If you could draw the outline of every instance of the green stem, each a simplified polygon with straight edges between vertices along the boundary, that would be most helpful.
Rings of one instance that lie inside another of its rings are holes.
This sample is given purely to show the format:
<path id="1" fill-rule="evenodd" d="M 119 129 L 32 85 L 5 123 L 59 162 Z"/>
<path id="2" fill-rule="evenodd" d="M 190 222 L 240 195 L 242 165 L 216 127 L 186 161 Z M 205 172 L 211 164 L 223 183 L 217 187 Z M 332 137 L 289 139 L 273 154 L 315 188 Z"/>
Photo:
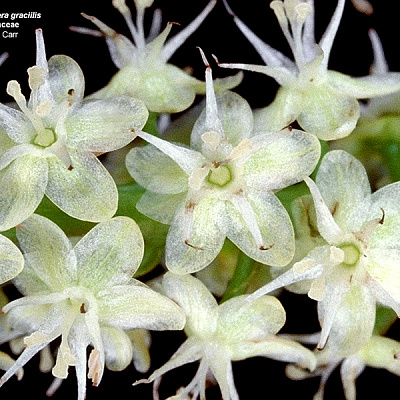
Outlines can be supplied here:
<path id="1" fill-rule="evenodd" d="M 233 297 L 244 294 L 249 284 L 249 281 L 254 271 L 255 261 L 242 252 L 239 252 L 236 268 L 232 278 L 225 293 L 221 300 L 221 303 L 228 300 Z"/>
<path id="2" fill-rule="evenodd" d="M 381 151 L 384 159 L 384 161 L 387 166 L 392 183 L 393 182 L 400 181 L 400 144 L 396 141 L 388 141 L 382 145 Z"/>

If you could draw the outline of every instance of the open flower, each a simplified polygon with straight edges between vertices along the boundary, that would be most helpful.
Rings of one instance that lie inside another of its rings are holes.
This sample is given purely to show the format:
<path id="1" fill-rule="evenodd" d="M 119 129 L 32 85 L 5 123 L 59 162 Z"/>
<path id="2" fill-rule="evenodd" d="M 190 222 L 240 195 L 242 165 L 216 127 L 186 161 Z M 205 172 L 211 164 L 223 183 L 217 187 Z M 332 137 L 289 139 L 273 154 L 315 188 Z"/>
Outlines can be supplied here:
<path id="1" fill-rule="evenodd" d="M 92 22 L 100 29 L 100 32 L 83 28 L 71 27 L 75 31 L 105 37 L 114 63 L 119 69 L 107 86 L 92 95 L 91 98 L 103 98 L 123 94 L 142 99 L 150 111 L 166 113 L 175 113 L 187 109 L 193 102 L 197 93 L 201 94 L 205 93 L 205 84 L 168 62 L 175 52 L 200 25 L 216 4 L 216 0 L 211 0 L 204 10 L 182 31 L 166 42 L 168 36 L 174 23 L 168 23 L 167 27 L 160 33 L 161 15 L 158 9 L 154 14 L 152 27 L 148 38 L 145 37 L 143 22 L 145 9 L 152 5 L 153 0 L 135 1 L 136 11 L 136 26 L 133 21 L 130 9 L 125 5 L 125 0 L 113 0 L 113 5 L 124 17 L 133 39 L 133 43 L 123 35 L 119 34 L 95 17 L 81 14 Z M 238 85 L 242 78 L 242 74 L 219 80 L 216 84 L 222 89 L 229 89 Z"/>
<path id="2" fill-rule="evenodd" d="M 377 302 L 391 308 L 400 315 L 400 206 L 398 201 L 400 194 L 400 183 L 395 183 L 384 187 L 372 194 L 365 169 L 359 161 L 344 151 L 339 150 L 329 152 L 323 159 L 316 178 L 316 184 L 309 178 L 304 178 L 310 189 L 314 204 L 313 210 L 308 197 L 303 198 L 303 222 L 308 221 L 308 239 L 306 233 L 307 227 L 302 227 L 302 237 L 296 242 L 299 247 L 304 239 L 306 248 L 310 248 L 311 238 L 319 236 L 324 242 L 314 240 L 315 245 L 301 261 L 296 262 L 290 270 L 252 294 L 248 299 L 252 300 L 279 287 L 286 286 L 302 280 L 309 280 L 308 295 L 318 301 L 318 312 L 322 330 L 320 341 L 318 347 L 323 349 L 329 337 L 330 345 L 338 355 L 344 356 L 355 353 L 369 341 L 373 330 Z"/>
<path id="3" fill-rule="evenodd" d="M 135 180 L 147 189 L 137 206 L 140 212 L 162 223 L 171 224 L 166 243 L 166 264 L 169 270 L 178 273 L 189 273 L 201 270 L 215 259 L 227 237 L 251 258 L 263 263 L 276 266 L 286 265 L 294 255 L 294 240 L 293 227 L 286 211 L 273 192 L 300 181 L 302 176 L 312 173 L 319 158 L 320 146 L 315 136 L 295 129 L 286 129 L 279 132 L 267 132 L 252 137 L 253 118 L 251 110 L 247 102 L 237 94 L 227 91 L 216 97 L 213 88 L 211 69 L 208 65 L 206 72 L 207 91 L 206 96 L 206 107 L 196 122 L 192 132 L 190 148 L 168 142 L 144 132 L 137 134 L 152 145 L 132 149 L 126 158 L 127 169 Z"/>
<path id="4" fill-rule="evenodd" d="M 275 335 L 285 323 L 285 312 L 281 304 L 274 296 L 264 296 L 251 303 L 245 302 L 246 296 L 240 296 L 233 298 L 218 306 L 215 299 L 204 285 L 197 279 L 189 275 L 182 276 L 167 272 L 163 280 L 163 285 L 166 295 L 176 301 L 186 313 L 187 322 L 184 329 L 188 338 L 165 365 L 155 371 L 148 379 L 140 380 L 136 384 L 157 381 L 167 372 L 182 365 L 196 361 L 200 361 L 200 365 L 194 378 L 185 389 L 179 389 L 179 394 L 173 398 L 185 399 L 190 394 L 190 399 L 205 398 L 205 393 L 207 376 L 210 372 L 217 381 L 224 400 L 235 400 L 239 398 L 234 384 L 231 361 L 237 361 L 257 356 L 262 356 L 282 361 L 296 363 L 307 369 L 313 370 L 315 366 L 315 359 L 310 350 L 291 340 L 280 338 Z"/>
<path id="5" fill-rule="evenodd" d="M 88 377 L 96 387 L 101 381 L 105 365 L 114 370 L 123 370 L 132 360 L 132 341 L 125 331 L 140 328 L 159 330 L 183 329 L 185 317 L 182 311 L 175 303 L 132 278 L 140 263 L 143 253 L 143 239 L 137 224 L 128 217 L 117 217 L 97 225 L 72 248 L 71 243 L 58 226 L 42 216 L 33 215 L 18 227 L 17 237 L 25 258 L 25 267 L 14 283 L 25 296 L 2 307 L 4 312 L 9 312 L 8 320 L 12 328 L 27 334 L 24 340 L 26 348 L 16 362 L 0 379 L 0 385 L 4 384 L 9 378 L 38 352 L 55 339 L 61 336 L 61 343 L 58 349 L 56 363 L 52 370 L 54 377 L 66 379 L 69 365 L 75 366 L 78 383 L 78 400 L 84 400 L 86 387 L 86 363 L 88 363 Z M 93 346 L 87 362 L 87 346 Z"/>
<path id="6" fill-rule="evenodd" d="M 281 129 L 296 120 L 305 131 L 314 133 L 320 138 L 326 140 L 337 139 L 349 135 L 355 127 L 360 113 L 358 99 L 385 95 L 400 89 L 400 74 L 392 73 L 355 78 L 328 69 L 328 63 L 331 50 L 344 8 L 345 0 L 340 0 L 329 24 L 319 43 L 315 42 L 314 27 L 314 0 L 275 0 L 270 4 L 273 9 L 294 56 L 293 61 L 258 38 L 233 12 L 224 0 L 226 6 L 237 25 L 259 53 L 266 66 L 242 64 L 220 64 L 221 67 L 242 69 L 262 73 L 274 78 L 281 86 L 274 101 L 267 107 L 256 111 L 255 129 Z"/>
<path id="7" fill-rule="evenodd" d="M 33 213 L 45 194 L 54 203 L 66 213 L 76 218 L 96 222 L 106 220 L 113 216 L 117 208 L 118 196 L 116 186 L 112 178 L 95 155 L 117 149 L 127 144 L 135 138 L 134 131 L 143 128 L 149 114 L 141 101 L 122 96 L 105 100 L 83 102 L 84 88 L 84 79 L 82 71 L 76 62 L 67 56 L 59 55 L 53 56 L 47 63 L 42 32 L 39 28 L 36 32 L 37 44 L 37 54 L 36 65 L 28 69 L 31 94 L 28 104 L 17 81 L 10 81 L 7 86 L 7 91 L 15 100 L 20 110 L 0 104 L 0 186 L 0 230 L 6 230 L 25 220 Z"/>
<path id="8" fill-rule="evenodd" d="M 400 360 L 398 356 L 400 351 L 400 342 L 394 340 L 386 337 L 374 334 L 370 339 L 367 344 L 356 353 L 346 357 L 339 356 L 327 346 L 323 351 L 318 350 L 314 351 L 317 361 L 317 368 L 312 372 L 305 370 L 299 366 L 291 365 L 287 366 L 286 370 L 286 374 L 290 379 L 299 380 L 318 376 L 322 377 L 319 388 L 313 399 L 316 400 L 323 400 L 325 387 L 328 380 L 333 371 L 340 365 L 340 374 L 346 400 L 356 400 L 356 380 L 366 367 L 378 368 L 382 368 L 396 375 L 400 376 Z M 306 336 L 299 339 L 310 344 L 315 337 L 309 337 Z"/>

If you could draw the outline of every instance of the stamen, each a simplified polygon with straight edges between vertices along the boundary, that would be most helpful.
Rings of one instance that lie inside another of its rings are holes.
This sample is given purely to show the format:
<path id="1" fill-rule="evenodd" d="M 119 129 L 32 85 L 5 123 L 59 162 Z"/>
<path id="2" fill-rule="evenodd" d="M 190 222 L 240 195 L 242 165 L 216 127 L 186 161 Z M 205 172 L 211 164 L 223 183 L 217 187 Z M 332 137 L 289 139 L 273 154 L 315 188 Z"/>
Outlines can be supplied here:
<path id="1" fill-rule="evenodd" d="M 222 137 L 221 136 L 221 135 L 214 131 L 207 131 L 201 135 L 201 138 L 203 142 L 211 151 L 215 151 L 221 142 Z"/>
<path id="2" fill-rule="evenodd" d="M 378 35 L 374 29 L 370 29 L 368 33 L 373 49 L 374 59 L 373 63 L 371 67 L 371 73 L 376 74 L 384 74 L 389 72 L 389 67 L 385 57 L 382 44 Z"/>
<path id="3" fill-rule="evenodd" d="M 10 53 L 4 52 L 0 57 L 0 65 L 2 65 L 4 61 L 8 58 L 9 54 Z"/>
<path id="4" fill-rule="evenodd" d="M 101 380 L 101 379 L 103 372 L 103 366 L 101 362 L 100 352 L 95 348 L 94 348 L 89 355 L 88 364 L 89 371 L 88 372 L 88 379 L 92 379 L 93 386 L 98 386 Z"/>
<path id="5" fill-rule="evenodd" d="M 199 190 L 204 180 L 205 179 L 209 172 L 209 168 L 203 167 L 199 168 L 198 168 L 193 171 L 189 178 L 188 184 L 191 189 L 195 190 Z"/>
<path id="6" fill-rule="evenodd" d="M 36 66 L 43 68 L 46 73 L 48 72 L 48 65 L 46 56 L 45 47 L 42 29 L 36 29 L 35 33 L 36 35 Z"/>
<path id="7" fill-rule="evenodd" d="M 344 10 L 345 0 L 339 0 L 337 6 L 330 22 L 322 38 L 319 43 L 319 45 L 322 50 L 324 54 L 323 62 L 325 67 L 327 66 L 334 39 L 336 35 Z"/>
<path id="8" fill-rule="evenodd" d="M 190 247 L 196 250 L 200 250 L 200 251 L 204 250 L 202 247 L 196 246 L 190 243 L 190 237 L 192 232 L 193 222 L 193 215 L 194 209 L 196 204 L 192 202 L 188 202 L 185 207 L 184 214 L 184 243 Z"/>

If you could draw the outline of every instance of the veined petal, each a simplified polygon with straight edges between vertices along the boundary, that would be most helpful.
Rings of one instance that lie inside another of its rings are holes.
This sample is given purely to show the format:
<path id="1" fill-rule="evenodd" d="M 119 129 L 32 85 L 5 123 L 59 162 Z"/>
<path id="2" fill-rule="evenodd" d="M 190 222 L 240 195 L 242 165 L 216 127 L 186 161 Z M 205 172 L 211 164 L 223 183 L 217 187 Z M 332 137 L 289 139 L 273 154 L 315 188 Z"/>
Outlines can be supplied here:
<path id="1" fill-rule="evenodd" d="M 148 112 L 143 103 L 139 100 L 125 96 L 121 96 L 103 100 L 94 100 L 86 102 L 66 119 L 65 126 L 67 133 L 67 145 L 74 148 L 94 152 L 106 152 L 118 149 L 131 142 L 136 136 L 135 131 L 141 130 L 146 122 L 148 117 Z"/>
<path id="2" fill-rule="evenodd" d="M 355 232 L 361 229 L 362 225 L 365 221 L 368 203 L 364 201 L 370 196 L 371 191 L 367 174 L 364 167 L 359 161 L 349 154 L 340 150 L 328 152 L 321 162 L 316 179 L 316 183 L 324 200 L 325 203 L 337 224 L 345 231 L 350 232 Z M 357 208 L 358 210 L 357 215 L 353 216 Z M 359 218 L 356 218 L 358 214 Z"/>
<path id="3" fill-rule="evenodd" d="M 76 260 L 72 251 L 72 245 L 68 238 L 58 226 L 47 218 L 34 214 L 18 226 L 17 233 L 18 242 L 28 261 L 25 272 L 31 275 L 35 275 L 41 280 L 47 284 L 48 288 L 54 291 L 61 291 L 67 286 L 71 285 L 76 280 Z"/>
<path id="4" fill-rule="evenodd" d="M 46 194 L 52 202 L 65 212 L 75 218 L 88 221 L 95 222 L 106 220 L 112 217 L 116 211 L 117 207 L 118 197 L 116 186 L 111 176 L 96 157 L 90 153 L 84 152 L 69 148 L 68 152 L 72 162 L 70 169 L 57 157 L 51 157 L 47 158 L 49 166 L 49 179 Z"/>
<path id="5" fill-rule="evenodd" d="M 82 238 L 74 248 L 77 259 L 78 282 L 83 286 L 94 290 L 117 284 L 126 284 L 138 269 L 143 256 L 144 247 L 143 238 L 139 228 L 135 221 L 130 218 L 120 216 L 97 225 Z"/>
<path id="6" fill-rule="evenodd" d="M 225 203 L 217 198 L 209 196 L 205 196 L 197 204 L 188 199 L 182 203 L 176 213 L 167 237 L 166 248 L 166 266 L 171 271 L 180 274 L 184 274 L 196 272 L 202 269 L 214 260 L 222 247 L 226 236 L 226 230 Z"/>
<path id="7" fill-rule="evenodd" d="M 332 140 L 342 138 L 349 135 L 355 129 L 360 113 L 360 107 L 358 102 L 355 97 L 337 93 L 326 84 L 318 86 L 314 85 L 302 93 L 304 101 L 301 114 L 296 118 L 301 127 L 307 132 L 315 134 L 319 138 L 325 140 Z"/>
<path id="8" fill-rule="evenodd" d="M 267 336 L 278 332 L 284 324 L 286 319 L 286 314 L 279 300 L 271 296 L 263 296 L 251 302 L 246 301 L 247 296 L 237 296 L 221 304 L 219 308 L 217 335 L 230 343 L 237 343 L 247 341 L 261 341 Z"/>
<path id="9" fill-rule="evenodd" d="M 188 176 L 176 162 L 157 148 L 152 145 L 146 146 L 133 148 L 126 156 L 126 167 L 131 175 L 140 185 L 153 192 L 161 194 L 176 194 L 188 190 Z"/>
<path id="10" fill-rule="evenodd" d="M 247 184 L 253 188 L 271 190 L 281 189 L 302 180 L 302 176 L 311 174 L 317 164 L 320 154 L 320 145 L 317 139 L 313 135 L 297 130 L 286 130 L 276 134 L 255 135 L 251 140 L 257 150 L 245 161 L 243 174 Z M 267 135 L 271 138 L 270 142 L 263 146 L 263 140 Z"/>
<path id="11" fill-rule="evenodd" d="M 4 131 L 14 142 L 22 144 L 31 142 L 35 138 L 36 132 L 32 124 L 23 112 L 7 106 L 0 103 L 0 129 Z"/>
<path id="12" fill-rule="evenodd" d="M 140 199 L 136 205 L 137 210 L 141 213 L 154 220 L 164 224 L 172 224 L 174 216 L 178 208 L 185 200 L 187 193 L 169 194 L 162 194 L 146 191 Z"/>
<path id="13" fill-rule="evenodd" d="M 235 93 L 228 91 L 226 91 L 216 96 L 217 103 L 218 117 L 222 125 L 222 129 L 229 144 L 236 146 L 244 139 L 249 138 L 251 135 L 253 127 L 253 118 L 251 109 L 247 101 Z M 206 123 L 206 110 L 204 110 L 196 121 L 191 134 L 191 147 L 199 151 L 201 151 L 203 144 L 202 135 L 209 130 Z"/>
<path id="14" fill-rule="evenodd" d="M 388 218 L 384 220 L 383 224 L 377 227 L 370 241 L 370 247 L 368 257 L 368 263 L 366 268 L 370 276 L 400 305 L 400 248 L 400 230 L 399 228 L 400 218 L 398 214 L 397 217 Z"/>
<path id="15" fill-rule="evenodd" d="M 15 160 L 4 170 L 0 174 L 0 184 L 1 188 L 0 195 L 0 230 L 3 231 L 15 226 L 30 216 L 35 210 L 42 199 L 47 184 L 48 176 L 48 171 L 47 162 L 44 158 L 25 155 Z"/>
<path id="16" fill-rule="evenodd" d="M 51 92 L 56 103 L 59 104 L 69 100 L 72 95 L 73 101 L 72 108 L 81 103 L 84 95 L 84 78 L 82 70 L 76 62 L 70 57 L 63 55 L 54 55 L 48 62 L 49 72 L 48 76 Z"/>
<path id="17" fill-rule="evenodd" d="M 374 74 L 362 77 L 353 77 L 334 71 L 328 71 L 328 80 L 327 82 L 332 91 L 345 96 L 350 96 L 359 99 L 363 99 L 381 96 L 393 93 L 400 90 L 400 73 L 390 72 L 383 74 Z"/>
<path id="18" fill-rule="evenodd" d="M 291 260 L 294 254 L 294 235 L 293 228 L 288 213 L 273 193 L 266 190 L 264 191 L 250 190 L 243 201 L 248 203 L 249 212 L 243 215 L 243 211 L 241 211 L 230 202 L 226 203 L 227 211 L 227 237 L 239 247 L 245 254 L 254 259 L 265 264 L 275 266 L 284 266 Z M 249 217 L 248 213 L 253 215 L 253 222 Z M 259 239 L 262 239 L 262 243 L 259 243 Z M 250 227 L 249 224 L 256 224 Z"/>
<path id="19" fill-rule="evenodd" d="M 107 325 L 126 330 L 132 329 L 143 328 L 153 330 L 182 330 L 185 324 L 185 316 L 183 311 L 173 301 L 142 284 L 137 283 L 133 285 L 124 285 L 111 287 L 98 293 L 100 322 Z"/>
<path id="20" fill-rule="evenodd" d="M 185 312 L 186 318 L 185 332 L 189 335 L 203 335 L 212 334 L 215 330 L 217 326 L 218 310 L 218 305 L 214 297 L 200 280 L 190 275 L 179 275 L 169 272 L 164 275 L 163 282 L 163 286 L 166 295 L 176 302 Z"/>
<path id="21" fill-rule="evenodd" d="M 231 346 L 232 350 L 232 361 L 244 359 L 257 356 L 262 356 L 285 362 L 292 362 L 300 365 L 310 370 L 314 370 L 316 365 L 316 359 L 312 352 L 295 341 L 274 336 L 272 335 L 260 341 L 244 341 Z"/>
<path id="22" fill-rule="evenodd" d="M 7 281 L 13 278 L 20 273 L 23 268 L 24 264 L 24 260 L 22 254 L 12 241 L 5 237 L 0 234 L 0 283 L 2 284 Z"/>

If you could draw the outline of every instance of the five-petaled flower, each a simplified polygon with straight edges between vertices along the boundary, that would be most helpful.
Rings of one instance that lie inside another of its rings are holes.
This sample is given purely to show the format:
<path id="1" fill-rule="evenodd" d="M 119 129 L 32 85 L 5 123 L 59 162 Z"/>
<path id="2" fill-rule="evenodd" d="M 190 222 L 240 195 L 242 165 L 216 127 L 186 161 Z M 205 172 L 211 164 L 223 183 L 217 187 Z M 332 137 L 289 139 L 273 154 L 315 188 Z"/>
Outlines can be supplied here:
<path id="1" fill-rule="evenodd" d="M 252 136 L 253 120 L 252 112 L 247 102 L 237 94 L 227 91 L 216 97 L 213 88 L 211 68 L 206 66 L 206 107 L 196 122 L 191 134 L 191 144 L 190 148 L 161 139 L 141 131 L 137 134 L 152 145 L 132 149 L 126 158 L 127 168 L 133 178 L 147 190 L 137 205 L 138 210 L 151 218 L 171 225 L 167 238 L 166 249 L 166 264 L 169 270 L 178 273 L 192 273 L 206 267 L 219 254 L 226 236 L 251 258 L 263 263 L 276 266 L 286 265 L 294 255 L 294 232 L 288 213 L 273 192 L 300 181 L 303 175 L 311 174 L 317 163 L 320 153 L 320 145 L 315 136 L 298 130 L 288 128 L 278 132 L 267 132 Z"/>
<path id="2" fill-rule="evenodd" d="M 281 86 L 274 101 L 268 107 L 257 110 L 255 114 L 255 130 L 263 130 L 267 127 L 273 130 L 281 129 L 296 120 L 305 131 L 313 133 L 323 140 L 332 140 L 347 136 L 354 130 L 360 114 L 360 107 L 357 99 L 369 98 L 384 95 L 400 90 L 400 73 L 391 73 L 355 78 L 328 69 L 328 63 L 331 50 L 344 8 L 345 0 L 340 0 L 329 24 L 318 45 L 315 40 L 314 29 L 314 0 L 273 0 L 270 5 L 273 9 L 294 56 L 293 61 L 261 40 L 236 16 L 224 0 L 226 7 L 233 17 L 236 24 L 258 52 L 267 66 L 233 63 L 221 63 L 221 67 L 247 70 L 262 73 L 274 78 Z"/>
<path id="3" fill-rule="evenodd" d="M 53 56 L 47 63 L 42 32 L 39 28 L 36 32 L 37 46 L 36 65 L 28 69 L 31 94 L 28 104 L 17 81 L 10 81 L 7 86 L 7 91 L 15 100 L 20 110 L 0 104 L 0 230 L 7 230 L 29 217 L 35 210 L 45 194 L 51 201 L 68 214 L 79 219 L 97 222 L 111 218 L 116 212 L 118 200 L 117 188 L 111 176 L 95 155 L 117 149 L 127 144 L 134 139 L 136 130 L 140 130 L 146 122 L 149 113 L 142 102 L 126 96 L 122 96 L 103 100 L 83 101 L 84 91 L 84 79 L 82 71 L 76 62 L 67 56 L 59 55 Z"/>
<path id="4" fill-rule="evenodd" d="M 140 380 L 136 384 L 157 381 L 167 372 L 182 365 L 196 361 L 201 361 L 194 379 L 184 389 L 180 389 L 177 398 L 184 399 L 190 394 L 190 399 L 205 398 L 206 381 L 209 371 L 215 378 L 220 387 L 223 400 L 238 400 L 239 397 L 234 384 L 231 362 L 258 356 L 266 357 L 286 362 L 293 362 L 312 371 L 315 367 L 315 359 L 311 351 L 294 341 L 278 337 L 276 334 L 284 325 L 286 317 L 285 312 L 279 300 L 271 296 L 263 296 L 250 303 L 245 300 L 246 296 L 238 296 L 218 305 L 214 297 L 200 281 L 190 275 L 177 275 L 167 271 L 163 280 L 163 287 L 166 295 L 179 304 L 185 312 L 187 320 L 184 330 L 188 338 L 165 365 L 155 371 L 148 379 Z"/>
<path id="5" fill-rule="evenodd" d="M 125 331 L 140 328 L 155 330 L 170 330 L 183 329 L 185 322 L 185 314 L 174 302 L 132 278 L 140 263 L 143 255 L 143 239 L 137 224 L 129 217 L 117 217 L 97 225 L 78 242 L 73 249 L 69 240 L 57 225 L 45 218 L 34 214 L 18 227 L 17 237 L 25 259 L 25 267 L 15 280 L 15 284 L 24 296 L 4 306 L 2 311 L 8 313 L 8 321 L 11 327 L 26 334 L 24 341 L 26 348 L 18 359 L 0 380 L 1 386 L 38 352 L 55 339 L 61 336 L 61 343 L 58 349 L 56 363 L 52 370 L 54 377 L 66 379 L 69 365 L 75 365 L 78 383 L 78 400 L 85 399 L 86 378 L 87 346 L 93 346 L 88 361 L 88 376 L 96 386 L 100 383 L 105 365 L 114 370 L 122 370 L 132 361 L 131 340 Z"/>
<path id="6" fill-rule="evenodd" d="M 194 101 L 196 94 L 205 94 L 205 83 L 189 75 L 184 71 L 168 62 L 175 52 L 198 27 L 215 6 L 217 0 L 211 0 L 202 12 L 182 31 L 166 42 L 168 36 L 174 23 L 168 23 L 166 28 L 160 33 L 161 17 L 159 10 L 155 11 L 152 27 L 148 38 L 145 37 L 143 22 L 145 8 L 152 6 L 153 0 L 140 1 L 135 0 L 137 24 L 133 23 L 130 9 L 126 5 L 124 0 L 113 0 L 114 7 L 118 9 L 125 19 L 133 39 L 133 43 L 125 35 L 119 34 L 95 17 L 81 14 L 86 18 L 93 22 L 101 32 L 72 26 L 72 30 L 97 36 L 105 36 L 113 62 L 119 69 L 107 86 L 94 93 L 90 98 L 104 98 L 117 95 L 124 94 L 141 99 L 151 112 L 174 113 L 187 109 Z M 242 78 L 242 73 L 234 76 L 217 80 L 217 87 L 222 90 L 233 88 L 239 84 Z"/>
<path id="7" fill-rule="evenodd" d="M 318 348 L 323 348 L 329 338 L 330 347 L 335 349 L 337 355 L 344 356 L 355 353 L 369 341 L 373 330 L 377 303 L 392 308 L 399 316 L 400 312 L 400 207 L 399 203 L 400 189 L 399 181 L 384 187 L 372 194 L 365 169 L 359 161 L 344 151 L 339 150 L 329 152 L 323 159 L 317 174 L 316 183 L 305 177 L 311 193 L 296 200 L 297 216 L 294 221 L 297 235 L 297 246 L 311 249 L 302 260 L 296 260 L 291 269 L 252 294 L 248 300 L 252 300 L 279 287 L 290 285 L 296 282 L 308 280 L 303 291 L 318 302 L 318 312 L 322 330 Z"/>

